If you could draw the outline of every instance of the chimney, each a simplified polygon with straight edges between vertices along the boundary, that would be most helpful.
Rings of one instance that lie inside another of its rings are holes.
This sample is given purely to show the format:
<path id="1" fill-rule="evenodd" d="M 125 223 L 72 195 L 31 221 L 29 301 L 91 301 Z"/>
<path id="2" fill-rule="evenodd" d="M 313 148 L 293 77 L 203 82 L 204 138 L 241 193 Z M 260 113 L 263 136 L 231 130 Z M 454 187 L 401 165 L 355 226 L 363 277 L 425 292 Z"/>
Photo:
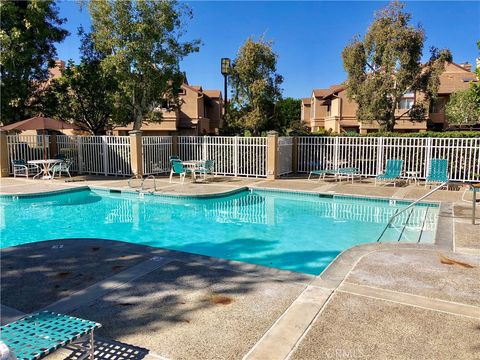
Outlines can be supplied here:
<path id="1" fill-rule="evenodd" d="M 467 62 L 463 63 L 459 65 L 468 71 L 471 71 L 472 65 Z"/>

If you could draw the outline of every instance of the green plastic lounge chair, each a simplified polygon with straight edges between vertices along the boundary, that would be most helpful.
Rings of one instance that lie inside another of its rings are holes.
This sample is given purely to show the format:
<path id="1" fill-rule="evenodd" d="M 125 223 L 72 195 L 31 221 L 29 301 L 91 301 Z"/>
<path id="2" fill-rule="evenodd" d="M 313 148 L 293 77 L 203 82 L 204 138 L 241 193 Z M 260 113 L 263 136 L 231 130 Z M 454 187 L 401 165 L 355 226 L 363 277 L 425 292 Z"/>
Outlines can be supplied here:
<path id="1" fill-rule="evenodd" d="M 73 347 L 79 350 L 85 351 L 84 355 L 79 357 L 78 359 L 88 358 L 93 360 L 94 356 L 94 347 L 93 336 L 94 330 L 100 328 L 102 324 L 74 317 L 47 311 L 43 311 L 23 318 L 3 326 L 0 329 L 0 339 L 19 360 L 35 360 L 40 359 L 60 348 L 66 346 Z M 87 346 L 82 345 L 87 339 Z"/>
<path id="2" fill-rule="evenodd" d="M 386 165 L 386 167 L 385 172 L 379 175 L 375 178 L 375 187 L 377 183 L 378 182 L 393 183 L 395 187 L 396 186 L 396 182 L 399 178 L 401 174 L 403 166 L 403 160 L 388 159 Z"/>
<path id="3" fill-rule="evenodd" d="M 27 177 L 28 178 L 30 174 L 36 174 L 41 173 L 40 167 L 36 166 L 32 166 L 27 163 L 23 160 L 12 160 L 12 164 L 14 177 L 21 176 Z"/>
<path id="4" fill-rule="evenodd" d="M 49 170 L 52 174 L 52 179 L 55 178 L 55 175 L 58 174 L 60 179 L 62 172 L 68 174 L 71 179 L 70 168 L 73 164 L 73 160 L 68 158 L 59 163 L 54 164 Z"/>
<path id="5" fill-rule="evenodd" d="M 309 175 L 308 180 L 310 180 L 312 175 L 318 175 L 318 182 L 320 179 L 324 179 L 326 175 L 335 175 L 336 171 L 336 169 L 323 169 L 321 170 L 314 170 L 310 171 Z"/>
<path id="6" fill-rule="evenodd" d="M 185 168 L 180 160 L 176 159 L 172 159 L 171 161 L 171 165 L 170 178 L 169 182 L 172 183 L 172 179 L 174 174 L 178 174 L 180 176 L 180 180 L 182 184 L 183 184 L 185 180 L 185 176 L 190 174 L 192 173 L 190 169 Z"/>
<path id="7" fill-rule="evenodd" d="M 208 173 L 209 174 L 213 174 L 214 170 L 214 160 L 206 160 L 202 166 L 194 170 L 194 176 L 198 175 L 203 176 L 203 180 L 206 181 Z"/>
<path id="8" fill-rule="evenodd" d="M 429 184 L 433 184 L 437 183 L 440 184 L 449 181 L 448 170 L 448 160 L 444 159 L 431 159 L 430 162 L 428 175 L 425 181 L 425 188 Z"/>
<path id="9" fill-rule="evenodd" d="M 337 169 L 335 175 L 341 180 L 342 177 L 346 177 L 347 178 L 347 182 L 350 178 L 353 184 L 354 181 L 354 178 L 357 177 L 361 177 L 357 168 L 351 167 L 344 167 L 346 168 L 341 168 Z"/>

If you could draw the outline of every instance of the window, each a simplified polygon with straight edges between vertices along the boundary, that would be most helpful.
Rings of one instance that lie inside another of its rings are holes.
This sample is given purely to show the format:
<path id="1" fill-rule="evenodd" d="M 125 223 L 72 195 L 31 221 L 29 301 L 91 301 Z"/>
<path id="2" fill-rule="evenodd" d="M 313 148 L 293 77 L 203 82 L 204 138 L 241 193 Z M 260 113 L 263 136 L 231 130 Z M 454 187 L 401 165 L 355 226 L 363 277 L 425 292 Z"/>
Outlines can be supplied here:
<path id="1" fill-rule="evenodd" d="M 445 99 L 440 97 L 431 102 L 429 112 L 432 113 L 441 113 L 443 112 L 445 103 Z"/>
<path id="2" fill-rule="evenodd" d="M 415 100 L 415 96 L 414 92 L 406 92 L 403 96 L 399 102 L 398 107 L 399 109 L 403 109 L 408 110 L 406 109 L 411 109 L 414 104 Z"/>
<path id="3" fill-rule="evenodd" d="M 326 116 L 330 116 L 331 114 L 331 106 L 329 103 L 327 106 L 326 112 Z"/>

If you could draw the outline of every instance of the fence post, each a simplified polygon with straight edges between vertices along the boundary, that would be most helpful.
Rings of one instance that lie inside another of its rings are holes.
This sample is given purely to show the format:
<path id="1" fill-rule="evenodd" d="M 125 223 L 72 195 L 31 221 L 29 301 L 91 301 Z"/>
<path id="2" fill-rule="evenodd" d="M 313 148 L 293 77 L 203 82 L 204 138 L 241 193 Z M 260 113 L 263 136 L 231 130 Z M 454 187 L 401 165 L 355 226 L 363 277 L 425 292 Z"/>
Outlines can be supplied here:
<path id="1" fill-rule="evenodd" d="M 207 160 L 207 143 L 208 139 L 206 135 L 204 135 L 202 140 L 202 160 L 205 161 Z"/>
<path id="2" fill-rule="evenodd" d="M 10 172 L 9 167 L 8 150 L 8 146 L 6 132 L 1 130 L 0 131 L 0 177 L 8 177 Z"/>
<path id="3" fill-rule="evenodd" d="M 237 177 L 238 175 L 238 163 L 239 145 L 239 140 L 238 136 L 235 136 L 234 139 L 234 176 Z"/>
<path id="4" fill-rule="evenodd" d="M 292 141 L 292 173 L 295 174 L 297 173 L 298 169 L 298 138 L 297 136 L 293 136 Z"/>
<path id="5" fill-rule="evenodd" d="M 378 137 L 377 140 L 377 158 L 376 171 L 376 175 L 377 175 L 383 172 L 383 153 L 384 155 L 383 148 L 383 137 Z"/>
<path id="6" fill-rule="evenodd" d="M 424 171 L 424 177 L 425 179 L 428 175 L 428 169 L 429 169 L 432 156 L 432 139 L 433 138 L 430 137 L 426 138 L 426 155 Z"/>
<path id="7" fill-rule="evenodd" d="M 83 151 L 82 136 L 77 136 L 76 139 L 77 144 L 78 160 L 78 171 L 81 175 L 83 173 L 84 167 Z"/>
<path id="8" fill-rule="evenodd" d="M 172 148 L 171 150 L 171 154 L 175 156 L 179 156 L 180 155 L 179 151 L 178 136 L 179 135 L 173 135 L 171 138 L 171 144 Z"/>
<path id="9" fill-rule="evenodd" d="M 339 138 L 337 135 L 334 140 L 334 169 L 338 169 L 339 167 L 338 154 L 339 156 Z"/>
<path id="10" fill-rule="evenodd" d="M 138 178 L 143 176 L 143 165 L 142 142 L 142 132 L 138 130 L 134 130 L 129 132 L 130 140 L 130 145 L 131 149 L 130 153 L 131 159 L 131 169 L 134 176 Z"/>
<path id="11" fill-rule="evenodd" d="M 102 152 L 103 164 L 104 176 L 107 176 L 108 174 L 108 167 L 109 163 L 108 154 L 108 147 L 107 140 L 106 136 L 102 136 Z"/>
<path id="12" fill-rule="evenodd" d="M 278 133 L 275 131 L 269 131 L 267 137 L 267 178 L 272 180 L 277 178 L 278 170 Z"/>

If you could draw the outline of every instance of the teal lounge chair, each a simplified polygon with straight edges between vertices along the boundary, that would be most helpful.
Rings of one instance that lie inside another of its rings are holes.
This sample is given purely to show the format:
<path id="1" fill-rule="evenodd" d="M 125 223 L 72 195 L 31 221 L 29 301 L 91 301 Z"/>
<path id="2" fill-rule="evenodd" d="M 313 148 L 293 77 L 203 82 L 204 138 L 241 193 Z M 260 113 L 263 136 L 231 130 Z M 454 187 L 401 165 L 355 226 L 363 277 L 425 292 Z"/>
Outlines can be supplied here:
<path id="1" fill-rule="evenodd" d="M 202 166 L 194 170 L 194 176 L 196 177 L 197 174 L 201 176 L 203 176 L 203 180 L 206 181 L 208 173 L 209 174 L 213 174 L 214 170 L 214 160 L 206 160 Z"/>
<path id="2" fill-rule="evenodd" d="M 172 179 L 174 174 L 178 174 L 180 176 L 180 180 L 182 184 L 184 183 L 186 175 L 190 175 L 192 173 L 191 170 L 184 167 L 181 160 L 176 159 L 172 159 L 171 162 L 171 169 L 169 182 L 172 183 Z"/>
<path id="3" fill-rule="evenodd" d="M 325 177 L 325 175 L 334 175 L 336 171 L 335 169 L 324 169 L 322 170 L 314 170 L 310 171 L 309 175 L 308 180 L 310 180 L 312 175 L 319 175 L 318 180 L 326 178 Z"/>
<path id="4" fill-rule="evenodd" d="M 357 177 L 361 178 L 361 176 L 358 169 L 354 167 L 343 167 L 345 168 L 340 168 L 336 170 L 335 176 L 339 178 L 341 182 L 341 178 L 343 177 L 345 177 L 347 178 L 347 182 L 350 178 L 353 184 L 354 181 L 354 178 Z"/>
<path id="5" fill-rule="evenodd" d="M 93 360 L 94 356 L 94 347 L 93 334 L 94 330 L 100 328 L 102 324 L 70 316 L 47 311 L 43 311 L 20 319 L 3 326 L 0 329 L 0 339 L 15 356 L 18 360 L 35 360 L 40 359 L 60 348 L 66 346 L 72 347 L 86 352 L 79 359 L 89 358 Z M 83 345 L 86 339 L 87 346 Z"/>
<path id="6" fill-rule="evenodd" d="M 425 181 L 425 188 L 429 184 L 434 184 L 438 183 L 439 184 L 444 183 L 449 181 L 448 170 L 448 160 L 444 159 L 431 159 L 430 162 L 428 175 Z"/>
<path id="7" fill-rule="evenodd" d="M 400 178 L 403 166 L 403 160 L 389 159 L 388 158 L 386 165 L 386 167 L 385 172 L 379 175 L 375 178 L 375 187 L 377 183 L 378 182 L 393 183 L 395 188 L 396 184 L 396 181 Z"/>

